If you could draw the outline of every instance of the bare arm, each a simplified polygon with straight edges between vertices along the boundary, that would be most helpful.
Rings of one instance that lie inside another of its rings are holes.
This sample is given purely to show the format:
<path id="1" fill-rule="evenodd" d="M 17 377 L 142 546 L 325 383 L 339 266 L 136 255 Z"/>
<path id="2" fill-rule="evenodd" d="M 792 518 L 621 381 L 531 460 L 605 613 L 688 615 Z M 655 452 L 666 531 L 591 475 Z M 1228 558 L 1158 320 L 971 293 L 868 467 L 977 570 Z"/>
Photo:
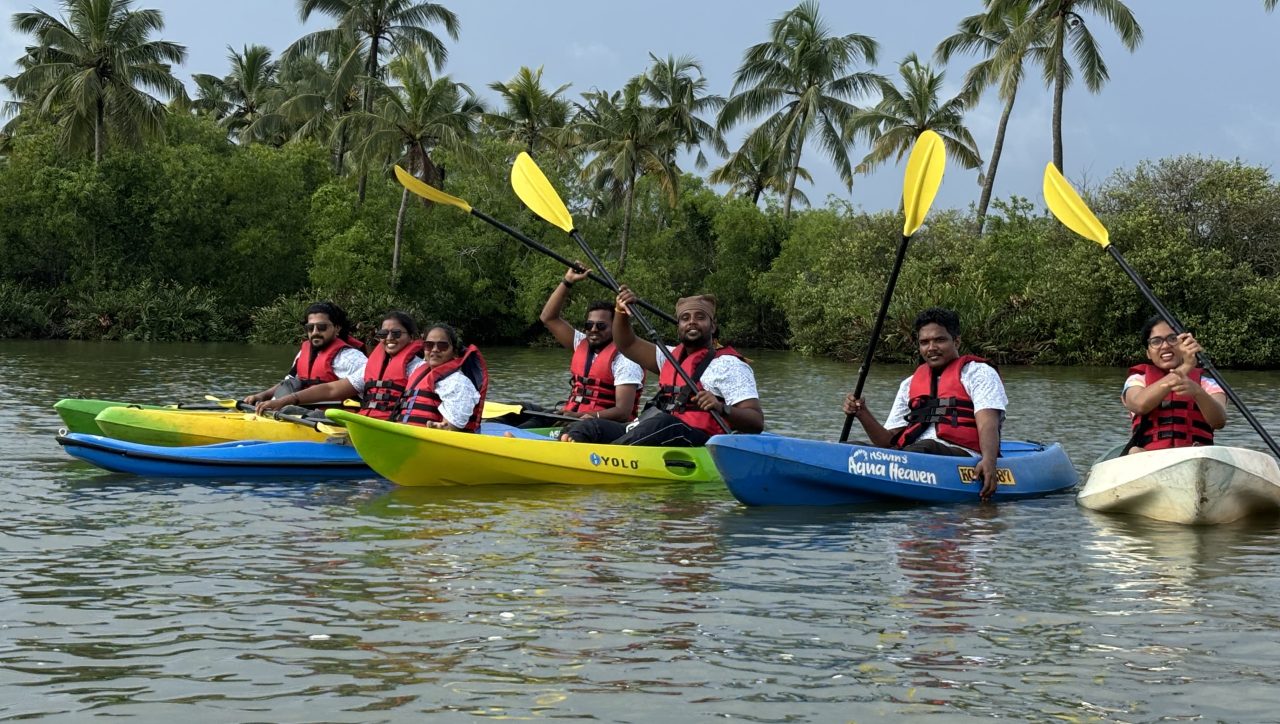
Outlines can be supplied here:
<path id="1" fill-rule="evenodd" d="M 644 369 L 655 374 L 659 373 L 657 359 L 658 351 L 656 345 L 640 338 L 635 334 L 630 322 L 630 316 L 626 306 L 635 302 L 636 297 L 626 285 L 621 285 L 615 304 L 615 312 L 613 322 L 613 341 L 618 350 L 629 359 L 637 363 Z"/>
<path id="2" fill-rule="evenodd" d="M 990 408 L 976 411 L 975 416 L 978 429 L 981 458 L 976 468 L 983 482 L 979 495 L 982 500 L 988 500 L 997 489 L 997 462 L 1000 446 L 1000 410 Z"/>
<path id="3" fill-rule="evenodd" d="M 540 320 L 562 346 L 569 349 L 573 349 L 574 335 L 574 328 L 560 316 L 569 296 L 570 288 L 577 282 L 588 277 L 589 270 L 580 274 L 572 269 L 568 269 L 563 278 L 548 298 L 540 314 Z"/>
<path id="4" fill-rule="evenodd" d="M 621 422 L 627 422 L 631 421 L 637 393 L 637 385 L 631 384 L 615 385 L 615 398 L 616 404 L 612 407 L 598 412 L 595 416 L 603 419 Z"/>
<path id="5" fill-rule="evenodd" d="M 1163 379 L 1145 387 L 1132 386 L 1124 392 L 1124 407 L 1136 415 L 1144 415 L 1157 407 L 1164 398 L 1186 379 L 1175 372 L 1170 372 Z"/>
<path id="6" fill-rule="evenodd" d="M 853 414 L 860 424 L 872 445 L 877 447 L 888 448 L 892 446 L 893 438 L 905 428 L 886 429 L 867 408 L 863 398 L 854 398 L 852 394 L 847 394 L 842 408 L 846 414 Z"/>
<path id="7" fill-rule="evenodd" d="M 1226 397 L 1224 393 L 1210 394 L 1198 384 L 1190 382 L 1190 387 L 1197 406 L 1208 423 L 1215 431 L 1224 428 L 1227 422 L 1226 409 Z"/>
<path id="8" fill-rule="evenodd" d="M 257 403 L 257 413 L 280 409 L 289 404 L 304 405 L 333 400 L 344 400 L 350 398 L 358 399 L 360 395 L 348 379 L 344 378 L 335 381 L 312 386 L 279 399 L 270 399 Z"/>

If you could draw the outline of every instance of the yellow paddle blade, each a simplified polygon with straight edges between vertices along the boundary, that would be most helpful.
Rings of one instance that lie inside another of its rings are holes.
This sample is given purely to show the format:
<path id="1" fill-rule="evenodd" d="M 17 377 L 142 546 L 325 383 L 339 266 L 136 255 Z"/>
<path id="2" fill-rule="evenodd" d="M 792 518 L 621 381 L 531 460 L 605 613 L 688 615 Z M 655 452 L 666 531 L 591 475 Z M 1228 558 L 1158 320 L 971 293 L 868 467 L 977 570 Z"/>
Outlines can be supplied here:
<path id="1" fill-rule="evenodd" d="M 945 145 L 939 134 L 927 129 L 917 139 L 909 157 L 905 174 L 903 195 L 905 219 L 903 233 L 904 237 L 911 237 L 921 226 L 938 191 L 945 169 Z"/>
<path id="2" fill-rule="evenodd" d="M 223 399 L 207 393 L 204 397 L 205 400 L 215 402 L 219 404 L 219 406 L 229 409 L 235 409 L 237 406 L 237 400 L 231 399 Z"/>
<path id="3" fill-rule="evenodd" d="M 482 416 L 483 419 L 491 419 L 501 417 L 508 414 L 519 414 L 522 410 L 522 406 L 518 405 L 487 401 L 483 405 Z"/>
<path id="4" fill-rule="evenodd" d="M 571 234 L 574 229 L 574 223 L 571 215 L 552 185 L 531 157 L 526 152 L 521 152 L 514 162 L 511 173 L 511 183 L 516 194 L 537 216 Z"/>
<path id="5" fill-rule="evenodd" d="M 1063 224 L 1076 233 L 1099 244 L 1105 249 L 1110 243 L 1108 231 L 1092 212 L 1051 161 L 1046 165 L 1043 184 L 1043 192 L 1047 205 L 1055 217 Z"/>
<path id="6" fill-rule="evenodd" d="M 454 206 L 470 214 L 472 208 L 466 201 L 443 192 L 419 180 L 397 164 L 394 168 L 395 174 L 400 183 L 412 193 L 433 202 Z"/>

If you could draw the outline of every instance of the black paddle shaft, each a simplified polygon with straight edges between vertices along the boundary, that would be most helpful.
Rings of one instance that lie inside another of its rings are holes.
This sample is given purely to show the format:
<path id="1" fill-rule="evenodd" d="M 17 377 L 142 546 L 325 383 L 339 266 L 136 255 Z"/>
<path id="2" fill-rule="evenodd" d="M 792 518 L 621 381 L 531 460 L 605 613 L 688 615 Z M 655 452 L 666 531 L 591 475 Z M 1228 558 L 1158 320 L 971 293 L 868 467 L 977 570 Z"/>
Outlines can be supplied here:
<path id="1" fill-rule="evenodd" d="M 1221 387 L 1231 401 L 1260 436 L 1275 456 L 1280 457 L 1280 447 L 1230 386 L 1221 376 L 1217 369 L 1204 353 L 1197 353 L 1197 360 Z M 1149 303 L 1153 305 L 1157 312 L 1170 326 L 1177 335 L 1186 331 L 1179 321 L 1162 303 L 1146 283 L 1128 263 L 1114 245 L 1109 244 L 1106 249 L 1136 285 Z"/>
<path id="2" fill-rule="evenodd" d="M 481 211 L 472 208 L 470 214 L 495 227 L 528 246 L 579 272 L 586 271 L 580 265 L 559 254 L 553 250 L 500 221 Z M 659 308 L 644 300 L 637 300 L 637 304 L 652 312 L 674 326 L 676 322 L 672 316 Z M 616 293 L 615 289 L 602 278 L 594 273 L 589 273 L 588 278 L 600 285 L 610 289 Z"/>
<path id="3" fill-rule="evenodd" d="M 628 310 L 631 315 L 648 333 L 656 346 L 676 372 L 690 389 L 696 389 L 696 384 L 667 347 L 654 327 L 640 311 L 636 305 L 628 305 Z M 607 285 L 616 294 L 619 290 L 620 286 L 582 236 L 575 229 L 570 234 L 602 275 Z M 725 433 L 731 433 L 732 429 L 718 412 L 708 411 Z"/>
<path id="4" fill-rule="evenodd" d="M 883 296 L 880 308 L 871 333 L 868 347 L 859 370 L 859 376 L 853 393 L 855 398 L 861 397 L 864 387 L 878 343 L 883 324 L 885 320 L 900 271 L 903 264 L 909 241 L 911 237 L 904 235 L 898 247 L 892 271 Z M 855 415 L 846 414 L 839 441 L 842 443 L 847 442 Z"/>

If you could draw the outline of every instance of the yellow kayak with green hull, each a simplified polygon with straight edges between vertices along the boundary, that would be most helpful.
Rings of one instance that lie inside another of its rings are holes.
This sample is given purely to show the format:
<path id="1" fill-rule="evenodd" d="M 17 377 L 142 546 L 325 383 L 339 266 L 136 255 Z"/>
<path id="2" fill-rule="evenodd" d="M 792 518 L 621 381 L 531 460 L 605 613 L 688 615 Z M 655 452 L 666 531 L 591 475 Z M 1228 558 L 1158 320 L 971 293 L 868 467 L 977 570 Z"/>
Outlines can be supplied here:
<path id="1" fill-rule="evenodd" d="M 105 436 L 121 440 L 150 445 L 173 446 L 205 445 L 244 440 L 258 440 L 278 442 L 293 441 L 309 441 L 322 442 L 329 437 L 306 425 L 264 417 L 244 412 L 216 412 L 128 407 L 106 407 L 95 418 L 95 423 Z"/>
<path id="2" fill-rule="evenodd" d="M 536 484 L 599 485 L 668 483 L 714 483 L 723 481 L 705 448 L 672 448 L 566 443 L 553 440 L 499 437 L 440 430 L 371 419 L 340 410 L 327 410 L 326 417 L 345 426 L 358 453 L 373 470 L 401 486 L 434 486 Z"/>

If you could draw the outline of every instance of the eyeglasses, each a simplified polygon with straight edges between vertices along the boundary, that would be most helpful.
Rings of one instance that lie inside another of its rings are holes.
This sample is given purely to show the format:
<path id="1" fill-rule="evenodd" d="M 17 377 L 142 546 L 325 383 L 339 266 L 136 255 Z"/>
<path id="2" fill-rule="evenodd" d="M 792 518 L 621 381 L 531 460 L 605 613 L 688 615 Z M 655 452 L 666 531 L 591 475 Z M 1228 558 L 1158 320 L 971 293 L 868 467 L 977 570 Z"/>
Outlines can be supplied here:
<path id="1" fill-rule="evenodd" d="M 586 321 L 583 325 L 583 331 L 588 332 L 595 330 L 603 331 L 609 328 L 610 324 L 608 322 L 600 321 Z"/>
<path id="2" fill-rule="evenodd" d="M 1170 346 L 1176 346 L 1179 338 L 1177 334 L 1171 334 L 1162 337 L 1158 336 L 1152 337 L 1147 340 L 1147 344 L 1149 348 L 1157 348 L 1166 343 Z"/>
<path id="3" fill-rule="evenodd" d="M 428 351 L 433 350 L 441 352 L 449 350 L 452 346 L 450 342 L 446 340 L 447 341 L 424 341 L 424 349 Z"/>
<path id="4" fill-rule="evenodd" d="M 389 337 L 392 339 L 400 339 L 405 334 L 404 330 L 395 329 L 397 330 L 379 330 L 374 333 L 374 335 L 377 339 L 384 340 Z"/>
<path id="5" fill-rule="evenodd" d="M 309 333 L 314 331 L 322 333 L 328 331 L 331 325 L 328 323 L 309 323 L 303 325 L 305 331 Z"/>

